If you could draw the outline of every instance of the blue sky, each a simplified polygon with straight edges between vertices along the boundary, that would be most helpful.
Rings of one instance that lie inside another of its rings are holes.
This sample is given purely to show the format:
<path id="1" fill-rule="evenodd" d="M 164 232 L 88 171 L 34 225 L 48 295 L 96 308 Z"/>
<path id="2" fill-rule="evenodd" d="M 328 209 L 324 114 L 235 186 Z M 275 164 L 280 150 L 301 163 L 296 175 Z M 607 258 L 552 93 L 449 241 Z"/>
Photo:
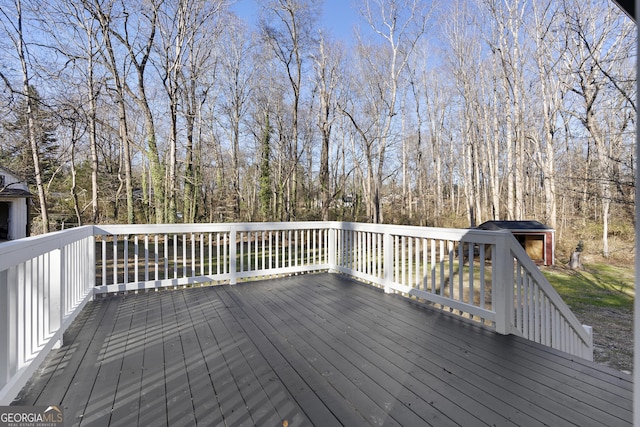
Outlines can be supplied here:
<path id="1" fill-rule="evenodd" d="M 351 0 L 323 0 L 323 13 L 319 23 L 321 27 L 327 30 L 337 39 L 346 41 L 354 36 L 354 25 L 362 20 Z M 257 0 L 239 0 L 230 8 L 234 11 L 241 17 L 249 22 L 255 22 L 259 8 Z"/>

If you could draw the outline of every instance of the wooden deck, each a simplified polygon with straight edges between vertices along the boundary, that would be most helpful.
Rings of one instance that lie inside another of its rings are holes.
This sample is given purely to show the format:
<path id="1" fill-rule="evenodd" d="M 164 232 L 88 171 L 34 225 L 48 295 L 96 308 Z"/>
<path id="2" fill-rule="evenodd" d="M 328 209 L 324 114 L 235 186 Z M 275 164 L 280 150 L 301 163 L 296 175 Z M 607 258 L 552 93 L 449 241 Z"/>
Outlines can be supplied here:
<path id="1" fill-rule="evenodd" d="M 64 346 L 50 355 L 13 404 L 28 405 L 60 405 L 67 425 L 239 426 L 426 425 L 617 426 L 632 425 L 632 376 L 511 336 L 501 336 L 473 324 L 340 276 L 324 273 L 228 286 L 218 286 L 100 298 L 88 305 L 66 333 Z"/>

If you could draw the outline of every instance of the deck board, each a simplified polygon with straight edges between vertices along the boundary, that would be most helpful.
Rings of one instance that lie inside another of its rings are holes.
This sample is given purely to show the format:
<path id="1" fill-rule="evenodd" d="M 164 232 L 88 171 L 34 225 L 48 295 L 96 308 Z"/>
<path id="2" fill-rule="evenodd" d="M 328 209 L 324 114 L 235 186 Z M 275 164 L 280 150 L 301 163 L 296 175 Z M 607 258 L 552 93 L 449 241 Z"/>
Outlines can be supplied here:
<path id="1" fill-rule="evenodd" d="M 488 337 L 483 333 L 463 334 L 468 328 L 458 329 L 459 334 L 450 335 L 438 328 L 432 328 L 428 331 L 448 344 L 446 350 L 457 349 L 457 351 L 445 353 L 445 357 L 455 358 L 472 349 L 477 357 L 472 361 L 464 357 L 459 365 L 474 372 L 481 372 L 485 368 L 490 369 L 496 376 L 510 382 L 505 384 L 499 383 L 500 387 L 507 387 L 510 396 L 519 396 L 533 401 L 538 400 L 548 411 L 555 410 L 558 416 L 569 416 L 572 421 L 580 420 L 583 416 L 591 414 L 594 408 L 607 411 L 611 408 L 614 417 L 603 419 L 611 421 L 605 425 L 615 425 L 619 422 L 618 411 L 631 417 L 631 400 L 622 396 L 629 396 L 631 381 L 619 381 L 622 377 L 629 379 L 628 375 L 615 371 L 603 369 L 598 365 L 543 347 L 515 337 L 495 335 Z M 402 317 L 419 321 L 420 317 L 411 312 L 403 312 Z M 389 303 L 401 309 L 405 302 L 397 300 Z M 596 382 L 591 376 L 601 376 L 602 381 Z M 403 335 L 403 330 L 395 330 L 399 337 Z M 585 375 L 576 375 L 575 368 Z M 514 357 L 505 357 L 504 353 L 514 355 Z M 461 345 L 461 341 L 467 343 L 467 348 Z M 590 419 L 584 419 L 583 423 L 589 423 Z M 485 381 L 492 380 L 486 376 Z M 548 357 L 552 355 L 561 357 Z"/>
<path id="2" fill-rule="evenodd" d="M 403 425 L 464 426 L 473 425 L 572 426 L 632 425 L 632 376 L 513 336 L 501 336 L 473 323 L 334 274 L 313 274 L 228 286 L 216 286 L 106 297 L 89 303 L 65 334 L 65 346 L 52 352 L 15 401 L 22 405 L 58 405 L 63 408 L 67 425 L 282 425 L 285 419 L 289 426 L 316 425 Z"/>
<path id="3" fill-rule="evenodd" d="M 539 420 L 545 423 L 550 423 L 557 417 L 566 417 L 572 421 L 582 425 L 592 422 L 588 415 L 600 400 L 587 392 L 609 396 L 605 390 L 597 388 L 592 390 L 584 384 L 574 380 L 571 370 L 555 370 L 542 379 L 544 373 L 550 371 L 547 359 L 543 359 L 543 364 L 524 364 L 515 358 L 505 358 L 501 353 L 510 351 L 510 346 L 502 342 L 511 341 L 514 337 L 495 336 L 488 339 L 477 333 L 463 334 L 466 328 L 459 330 L 460 334 L 449 335 L 449 329 L 433 328 L 420 328 L 410 321 L 412 316 L 404 312 L 400 315 L 391 311 L 386 317 L 380 321 L 384 328 L 372 331 L 371 335 L 388 335 L 389 339 L 397 341 L 416 354 L 429 354 L 423 359 L 427 363 L 435 363 L 441 369 L 454 374 L 453 381 L 457 378 L 466 379 L 472 388 L 475 384 L 482 384 L 486 393 L 492 393 L 504 399 L 520 399 L 522 402 L 515 402 L 515 408 L 527 408 L 521 404 L 531 401 L 543 406 L 547 411 L 556 413 Z M 449 344 L 445 347 L 423 348 L 419 339 L 405 339 L 406 334 L 419 334 L 426 332 Z M 534 405 L 528 415 L 533 418 L 549 414 L 540 413 Z M 586 405 L 580 406 L 575 404 L 577 393 Z M 477 357 L 472 360 L 462 355 L 474 351 Z M 615 416 L 608 419 L 607 425 L 615 425 L 618 420 Z M 406 323 L 397 326 L 392 319 L 399 320 Z M 402 309 L 404 301 L 399 301 L 398 310 Z M 565 382 L 573 382 L 574 387 L 567 386 Z M 376 310 L 368 314 L 375 318 Z M 366 299 L 357 300 L 365 305 Z M 510 408 L 502 406 L 504 412 Z M 417 315 L 416 322 L 422 317 Z M 496 358 L 502 359 L 498 364 Z M 586 393 L 582 388 L 588 389 Z"/>

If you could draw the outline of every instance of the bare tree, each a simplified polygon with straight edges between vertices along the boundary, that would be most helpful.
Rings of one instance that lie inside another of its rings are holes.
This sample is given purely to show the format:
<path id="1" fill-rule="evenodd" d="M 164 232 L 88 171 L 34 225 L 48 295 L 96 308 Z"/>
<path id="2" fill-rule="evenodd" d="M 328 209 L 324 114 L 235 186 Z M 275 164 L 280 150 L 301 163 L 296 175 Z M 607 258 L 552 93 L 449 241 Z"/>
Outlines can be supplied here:
<path id="1" fill-rule="evenodd" d="M 526 52 L 521 32 L 524 26 L 524 19 L 528 10 L 528 2 L 521 0 L 516 1 L 496 0 L 483 0 L 492 18 L 493 31 L 488 41 L 501 66 L 502 93 L 504 98 L 506 129 L 507 173 L 507 216 L 511 219 L 520 219 L 526 217 L 525 200 L 525 189 L 527 185 L 525 181 L 525 149 L 526 141 L 525 118 L 525 84 L 524 79 Z"/>
<path id="2" fill-rule="evenodd" d="M 581 108 L 573 113 L 588 132 L 594 151 L 594 169 L 601 205 L 603 230 L 602 235 L 602 252 L 605 257 L 609 256 L 609 218 L 614 189 L 612 179 L 616 155 L 620 148 L 621 136 L 630 123 L 631 118 L 634 114 L 622 114 L 623 120 L 616 123 L 611 121 L 619 115 L 605 114 L 609 111 L 619 111 L 623 108 L 607 90 L 616 66 L 628 59 L 627 54 L 633 39 L 633 26 L 626 22 L 618 11 L 611 7 L 591 8 L 587 5 L 574 3 L 570 5 L 565 2 L 565 12 L 573 42 L 577 47 L 571 50 L 573 71 L 578 79 L 571 84 L 569 89 L 581 101 Z M 619 95 L 623 95 L 620 84 L 615 84 L 613 91 Z M 634 111 L 636 106 L 629 102 L 628 97 L 622 96 L 624 102 Z M 610 43 L 617 39 L 620 43 Z"/>
<path id="3" fill-rule="evenodd" d="M 201 44 L 206 44 L 211 51 L 219 33 L 212 23 L 221 10 L 224 4 L 222 0 L 203 2 L 191 0 L 178 0 L 171 2 L 164 2 L 158 5 L 158 25 L 160 36 L 158 54 L 161 79 L 168 98 L 170 122 L 169 153 L 166 167 L 167 171 L 165 217 L 168 222 L 175 222 L 177 214 L 177 147 L 180 136 L 179 125 L 179 111 L 182 100 L 189 96 L 190 84 L 199 79 L 203 70 L 193 66 L 200 63 L 201 59 L 196 54 L 203 52 Z M 192 155 L 192 139 L 187 139 L 187 155 Z M 188 110 L 187 115 L 194 113 Z"/>
<path id="4" fill-rule="evenodd" d="M 288 169 L 285 178 L 287 200 L 284 206 L 287 220 L 296 217 L 296 212 L 298 184 L 298 174 L 300 154 L 299 149 L 299 118 L 305 57 L 314 43 L 313 39 L 315 23 L 318 15 L 317 3 L 310 0 L 272 0 L 266 8 L 267 17 L 262 19 L 261 27 L 264 38 L 277 59 L 283 66 L 291 88 L 291 118 L 290 123 L 291 135 L 286 137 L 288 149 Z"/>
<path id="5" fill-rule="evenodd" d="M 67 0 L 49 4 L 49 12 L 53 15 L 46 18 L 49 22 L 50 36 L 56 42 L 53 48 L 65 54 L 68 60 L 78 64 L 77 70 L 84 67 L 84 72 L 85 82 L 77 82 L 82 91 L 86 91 L 83 101 L 78 106 L 82 112 L 78 111 L 77 117 L 79 121 L 86 122 L 87 134 L 89 140 L 91 173 L 91 223 L 97 223 L 100 217 L 99 196 L 99 168 L 98 137 L 97 131 L 98 123 L 97 103 L 101 85 L 98 81 L 97 73 L 99 53 L 98 39 L 97 35 L 99 24 L 96 20 L 87 15 L 81 1 L 75 0 Z M 73 46 L 68 42 L 70 37 L 76 42 Z"/>
<path id="6" fill-rule="evenodd" d="M 31 77 L 29 65 L 30 60 L 25 35 L 24 23 L 25 17 L 23 11 L 21 0 L 14 0 L 13 4 L 14 8 L 11 12 L 8 9 L 0 8 L 0 14 L 2 18 L 0 22 L 4 34 L 12 43 L 20 63 L 22 76 L 22 86 L 20 94 L 25 99 L 26 111 L 26 132 L 32 156 L 36 186 L 37 190 L 41 214 L 42 228 L 43 233 L 49 232 L 49 217 L 45 187 L 41 169 L 40 158 L 40 150 L 38 142 L 36 129 L 37 125 L 34 113 L 36 98 L 34 98 L 34 90 L 31 83 Z M 6 84 L 10 81 L 6 76 L 2 75 L 2 79 Z M 10 15 L 12 11 L 14 14 Z"/>
<path id="7" fill-rule="evenodd" d="M 146 149 L 152 184 L 156 223 L 165 222 L 165 197 L 164 178 L 165 172 L 158 147 L 153 113 L 147 92 L 147 72 L 156 37 L 160 0 L 141 3 L 130 11 L 126 3 L 119 3 L 121 9 L 117 15 L 114 9 L 115 3 L 111 1 L 103 3 L 97 0 L 83 0 L 86 10 L 100 23 L 102 36 L 105 44 L 107 61 L 116 85 L 116 101 L 122 104 L 120 117 L 121 123 L 120 128 L 123 145 L 127 192 L 128 222 L 135 221 L 133 206 L 133 191 L 130 176 L 131 156 L 126 114 L 125 93 L 131 96 L 139 107 L 143 116 L 146 138 Z M 127 52 L 126 59 L 135 72 L 135 92 L 129 85 L 126 80 L 122 78 L 118 60 L 113 44 L 114 39 Z"/>
<path id="8" fill-rule="evenodd" d="M 107 4 L 103 5 L 97 1 L 87 0 L 81 0 L 86 11 L 99 23 L 100 31 L 100 38 L 103 44 L 99 51 L 105 65 L 109 70 L 113 79 L 114 89 L 112 93 L 116 104 L 118 107 L 118 126 L 122 152 L 127 205 L 127 222 L 132 224 L 136 222 L 133 195 L 133 182 L 131 164 L 132 150 L 130 141 L 127 106 L 126 102 L 125 79 L 120 69 L 119 62 L 113 42 L 111 9 L 106 9 L 111 6 Z M 117 177 L 122 181 L 121 175 L 119 172 Z M 97 39 L 99 34 L 91 34 Z M 118 199 L 116 195 L 116 204 Z"/>
<path id="9" fill-rule="evenodd" d="M 365 0 L 360 11 L 373 32 L 383 40 L 383 46 L 368 45 L 363 39 L 359 39 L 360 46 L 358 50 L 362 64 L 359 72 L 368 74 L 366 81 L 362 81 L 360 93 L 367 100 L 365 110 L 369 118 L 357 118 L 354 109 L 345 106 L 341 110 L 347 115 L 362 140 L 367 169 L 366 189 L 368 217 L 374 223 L 382 222 L 381 193 L 385 172 L 386 151 L 392 139 L 392 128 L 395 121 L 401 78 L 406 69 L 408 62 L 416 47 L 418 42 L 425 32 L 431 16 L 430 6 L 418 0 Z"/>
<path id="10" fill-rule="evenodd" d="M 256 70 L 253 61 L 255 44 L 249 31 L 245 24 L 233 17 L 228 17 L 225 35 L 226 42 L 221 46 L 221 73 L 220 78 L 222 86 L 222 112 L 228 122 L 227 128 L 231 144 L 231 184 L 233 211 L 233 216 L 237 221 L 241 216 L 241 174 L 240 155 L 241 125 L 248 112 L 249 104 L 249 99 L 253 92 L 252 84 Z"/>
<path id="11" fill-rule="evenodd" d="M 314 65 L 316 73 L 316 83 L 319 102 L 318 121 L 321 137 L 321 149 L 319 171 L 319 177 L 321 208 L 321 218 L 325 221 L 329 220 L 329 211 L 333 197 L 331 185 L 329 164 L 330 146 L 333 123 L 336 118 L 336 94 L 338 82 L 341 76 L 341 66 L 342 58 L 340 45 L 328 43 L 325 38 L 321 36 L 318 51 L 314 59 Z"/>
<path id="12" fill-rule="evenodd" d="M 562 16 L 561 11 L 555 7 L 553 0 L 541 4 L 537 2 L 532 3 L 532 16 L 533 22 L 531 38 L 535 41 L 535 63 L 537 68 L 539 97 L 541 106 L 542 130 L 529 135 L 535 147 L 533 158 L 543 177 L 545 216 L 545 221 L 554 230 L 557 226 L 556 176 L 556 152 L 558 128 L 561 122 L 560 115 L 566 90 L 562 82 L 563 71 L 566 62 L 564 57 L 567 51 L 567 46 L 561 38 L 563 33 L 560 28 Z"/>
<path id="13" fill-rule="evenodd" d="M 449 60 L 460 102 L 460 107 L 458 111 L 459 135 L 461 155 L 460 174 L 463 178 L 462 185 L 466 200 L 468 223 L 473 226 L 482 221 L 483 211 L 481 169 L 485 145 L 480 125 L 485 120 L 482 116 L 483 102 L 481 95 L 485 82 L 482 81 L 482 47 L 478 38 L 474 36 L 476 25 L 468 26 L 468 22 L 474 20 L 466 9 L 459 8 L 455 19 L 449 22 L 446 31 L 450 49 L 452 53 Z"/>

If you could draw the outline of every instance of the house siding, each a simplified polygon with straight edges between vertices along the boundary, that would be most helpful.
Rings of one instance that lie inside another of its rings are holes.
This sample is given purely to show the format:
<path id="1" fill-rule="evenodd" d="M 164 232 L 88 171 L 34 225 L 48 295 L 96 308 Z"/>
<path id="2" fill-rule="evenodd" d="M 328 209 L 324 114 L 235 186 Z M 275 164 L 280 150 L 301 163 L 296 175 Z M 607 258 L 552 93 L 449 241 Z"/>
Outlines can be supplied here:
<path id="1" fill-rule="evenodd" d="M 12 240 L 27 237 L 28 233 L 28 197 L 29 191 L 27 183 L 14 173 L 0 166 L 0 174 L 3 178 L 4 184 L 0 189 L 3 187 L 8 190 L 0 191 L 0 202 L 8 203 L 9 207 L 8 211 L 9 215 L 7 227 L 7 239 Z M 15 194 L 16 190 L 20 192 L 20 196 Z"/>

